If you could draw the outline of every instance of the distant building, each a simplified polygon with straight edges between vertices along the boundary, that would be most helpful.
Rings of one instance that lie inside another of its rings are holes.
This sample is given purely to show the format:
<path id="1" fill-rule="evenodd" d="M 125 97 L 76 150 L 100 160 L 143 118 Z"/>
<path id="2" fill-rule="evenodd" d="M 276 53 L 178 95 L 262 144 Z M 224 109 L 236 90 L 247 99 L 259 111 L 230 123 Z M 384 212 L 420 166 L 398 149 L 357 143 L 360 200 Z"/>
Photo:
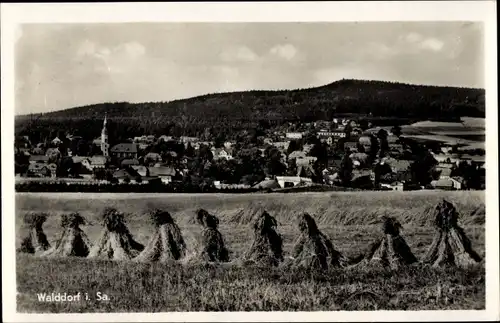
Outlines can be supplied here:
<path id="1" fill-rule="evenodd" d="M 136 143 L 121 143 L 116 145 L 111 148 L 111 154 L 113 157 L 122 158 L 137 158 L 138 156 L 138 148 Z"/>
<path id="2" fill-rule="evenodd" d="M 280 142 L 273 142 L 272 145 L 278 149 L 282 151 L 286 151 L 288 149 L 290 142 L 288 141 L 282 141 Z"/>
<path id="3" fill-rule="evenodd" d="M 29 162 L 31 164 L 37 163 L 41 163 L 45 164 L 48 163 L 49 159 L 49 156 L 41 155 L 30 155 Z"/>
<path id="4" fill-rule="evenodd" d="M 162 183 L 167 184 L 171 182 L 177 174 L 174 168 L 170 167 L 160 166 L 158 167 L 150 167 L 149 170 L 149 176 L 154 177 L 158 177 L 161 179 Z"/>
<path id="5" fill-rule="evenodd" d="M 233 157 L 229 152 L 229 149 L 217 148 L 212 148 L 211 150 L 213 155 L 213 159 L 215 160 L 222 159 L 230 160 L 234 158 Z"/>
<path id="6" fill-rule="evenodd" d="M 123 167 L 125 167 L 136 166 L 140 164 L 138 160 L 134 158 L 132 159 L 126 159 L 122 160 L 121 165 Z"/>
<path id="7" fill-rule="evenodd" d="M 286 134 L 286 138 L 289 139 L 299 139 L 303 138 L 304 133 L 302 132 L 287 132 Z"/>
<path id="8" fill-rule="evenodd" d="M 93 169 L 101 169 L 106 168 L 108 159 L 104 156 L 92 156 L 90 159 L 90 167 Z M 83 162 L 82 163 L 83 165 Z"/>
<path id="9" fill-rule="evenodd" d="M 288 160 L 302 158 L 306 158 L 307 156 L 305 152 L 296 150 L 298 151 L 296 151 L 291 152 L 288 156 Z"/>
<path id="10" fill-rule="evenodd" d="M 357 152 L 358 150 L 358 146 L 357 142 L 353 142 L 349 141 L 344 143 L 344 150 L 349 150 L 351 152 Z"/>
<path id="11" fill-rule="evenodd" d="M 190 142 L 191 143 L 198 142 L 199 140 L 199 138 L 195 137 L 181 136 L 179 140 L 181 143 L 186 144 Z"/>

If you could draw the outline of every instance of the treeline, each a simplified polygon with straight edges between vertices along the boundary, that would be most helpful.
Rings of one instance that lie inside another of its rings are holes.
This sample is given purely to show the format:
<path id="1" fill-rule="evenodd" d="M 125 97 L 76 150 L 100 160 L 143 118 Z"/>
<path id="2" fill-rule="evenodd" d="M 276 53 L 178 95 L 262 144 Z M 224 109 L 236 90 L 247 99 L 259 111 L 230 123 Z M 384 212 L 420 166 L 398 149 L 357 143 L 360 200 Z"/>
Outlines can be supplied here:
<path id="1" fill-rule="evenodd" d="M 467 88 L 427 86 L 375 81 L 343 80 L 324 86 L 306 89 L 274 91 L 252 91 L 212 94 L 168 102 L 129 103 L 125 102 L 96 104 L 43 114 L 18 117 L 16 122 L 22 127 L 39 127 L 49 119 L 65 128 L 76 127 L 83 124 L 95 130 L 100 130 L 104 114 L 119 123 L 118 132 L 130 132 L 130 136 L 146 133 L 181 135 L 200 135 L 209 124 L 214 132 L 226 128 L 234 130 L 250 129 L 261 122 L 265 122 L 271 127 L 278 126 L 286 122 L 310 122 L 320 120 L 330 120 L 334 117 L 346 114 L 371 115 L 371 117 L 395 117 L 422 120 L 431 119 L 454 120 L 462 116 L 477 117 L 485 117 L 484 90 Z"/>

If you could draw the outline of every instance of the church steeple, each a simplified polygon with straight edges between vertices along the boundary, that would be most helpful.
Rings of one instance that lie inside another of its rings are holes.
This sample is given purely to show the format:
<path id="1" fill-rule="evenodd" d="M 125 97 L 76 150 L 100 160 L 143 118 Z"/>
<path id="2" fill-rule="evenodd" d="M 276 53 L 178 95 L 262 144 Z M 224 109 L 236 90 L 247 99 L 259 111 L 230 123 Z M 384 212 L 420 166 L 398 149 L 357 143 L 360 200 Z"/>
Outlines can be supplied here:
<path id="1" fill-rule="evenodd" d="M 105 117 L 103 122 L 103 126 L 101 134 L 101 148 L 103 155 L 103 156 L 108 157 L 109 155 L 109 148 L 108 139 L 107 126 L 106 128 L 107 122 L 107 115 L 105 112 Z"/>

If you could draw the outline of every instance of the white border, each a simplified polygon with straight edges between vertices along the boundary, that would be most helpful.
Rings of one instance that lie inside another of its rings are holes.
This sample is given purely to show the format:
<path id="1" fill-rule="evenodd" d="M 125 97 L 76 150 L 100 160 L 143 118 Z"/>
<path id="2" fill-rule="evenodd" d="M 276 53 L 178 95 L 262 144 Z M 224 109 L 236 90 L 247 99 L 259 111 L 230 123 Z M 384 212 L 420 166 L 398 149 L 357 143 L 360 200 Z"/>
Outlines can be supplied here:
<path id="1" fill-rule="evenodd" d="M 498 103 L 496 70 L 496 1 L 433 2 L 348 2 L 240 3 L 100 3 L 84 4 L 80 3 L 52 4 L 1 4 L 1 52 L 2 174 L 2 269 L 3 317 L 6 322 L 38 322 L 43 321 L 62 322 L 161 321 L 351 321 L 432 321 L 499 320 L 499 261 L 498 182 L 497 109 Z M 485 59 L 487 122 L 486 146 L 487 184 L 486 198 L 487 204 L 486 246 L 487 254 L 486 267 L 487 295 L 485 311 L 400 311 L 352 312 L 237 312 L 207 313 L 187 312 L 154 314 L 148 313 L 122 314 L 117 313 L 101 314 L 19 314 L 15 312 L 15 273 L 14 236 L 15 228 L 13 215 L 14 187 L 13 153 L 14 83 L 13 44 L 15 28 L 19 23 L 166 22 L 255 22 L 374 21 L 483 21 L 485 25 Z"/>

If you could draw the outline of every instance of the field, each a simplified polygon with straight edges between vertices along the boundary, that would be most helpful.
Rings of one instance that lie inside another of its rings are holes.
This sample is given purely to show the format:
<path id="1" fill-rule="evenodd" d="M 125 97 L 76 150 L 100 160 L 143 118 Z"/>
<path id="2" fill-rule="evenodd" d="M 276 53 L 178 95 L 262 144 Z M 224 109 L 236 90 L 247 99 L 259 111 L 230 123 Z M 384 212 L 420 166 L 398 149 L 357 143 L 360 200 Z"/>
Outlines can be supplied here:
<path id="1" fill-rule="evenodd" d="M 465 269 L 433 269 L 420 264 L 397 272 L 383 269 L 349 268 L 320 273 L 281 267 L 274 269 L 244 266 L 238 260 L 252 242 L 252 231 L 249 225 L 252 216 L 265 210 L 277 218 L 280 225 L 277 230 L 283 235 L 285 254 L 288 254 L 298 234 L 294 216 L 301 212 L 308 212 L 314 215 L 321 230 L 330 237 L 337 250 L 351 257 L 363 252 L 379 233 L 378 217 L 382 215 L 396 216 L 404 226 L 402 234 L 416 256 L 420 259 L 431 242 L 434 231 L 431 225 L 431 210 L 443 197 L 455 204 L 460 214 L 460 221 L 477 252 L 484 257 L 485 253 L 484 214 L 470 215 L 484 203 L 484 192 L 457 192 L 418 191 L 393 193 L 381 192 L 357 192 L 223 195 L 219 194 L 92 194 L 16 193 L 16 227 L 17 247 L 25 233 L 21 220 L 26 211 L 45 211 L 51 214 L 43 229 L 52 243 L 60 232 L 58 215 L 70 211 L 78 211 L 92 223 L 83 228 L 93 242 L 100 232 L 99 213 L 106 206 L 112 206 L 128 213 L 127 222 L 131 232 L 138 241 L 145 244 L 154 228 L 144 214 L 151 206 L 164 208 L 173 214 L 182 230 L 189 248 L 194 250 L 201 230 L 193 221 L 194 211 L 201 207 L 218 215 L 221 221 L 220 229 L 231 252 L 232 263 L 218 266 L 211 265 L 171 263 L 167 264 L 96 261 L 81 259 L 41 259 L 28 255 L 17 254 L 17 308 L 19 312 L 148 312 L 175 311 L 258 311 L 270 310 L 293 311 L 396 309 L 401 310 L 462 309 L 485 309 L 485 276 L 484 263 Z M 38 302 L 36 294 L 43 292 L 89 293 L 89 301 L 58 303 Z M 109 295 L 110 301 L 98 301 L 94 296 L 98 292 Z"/>

